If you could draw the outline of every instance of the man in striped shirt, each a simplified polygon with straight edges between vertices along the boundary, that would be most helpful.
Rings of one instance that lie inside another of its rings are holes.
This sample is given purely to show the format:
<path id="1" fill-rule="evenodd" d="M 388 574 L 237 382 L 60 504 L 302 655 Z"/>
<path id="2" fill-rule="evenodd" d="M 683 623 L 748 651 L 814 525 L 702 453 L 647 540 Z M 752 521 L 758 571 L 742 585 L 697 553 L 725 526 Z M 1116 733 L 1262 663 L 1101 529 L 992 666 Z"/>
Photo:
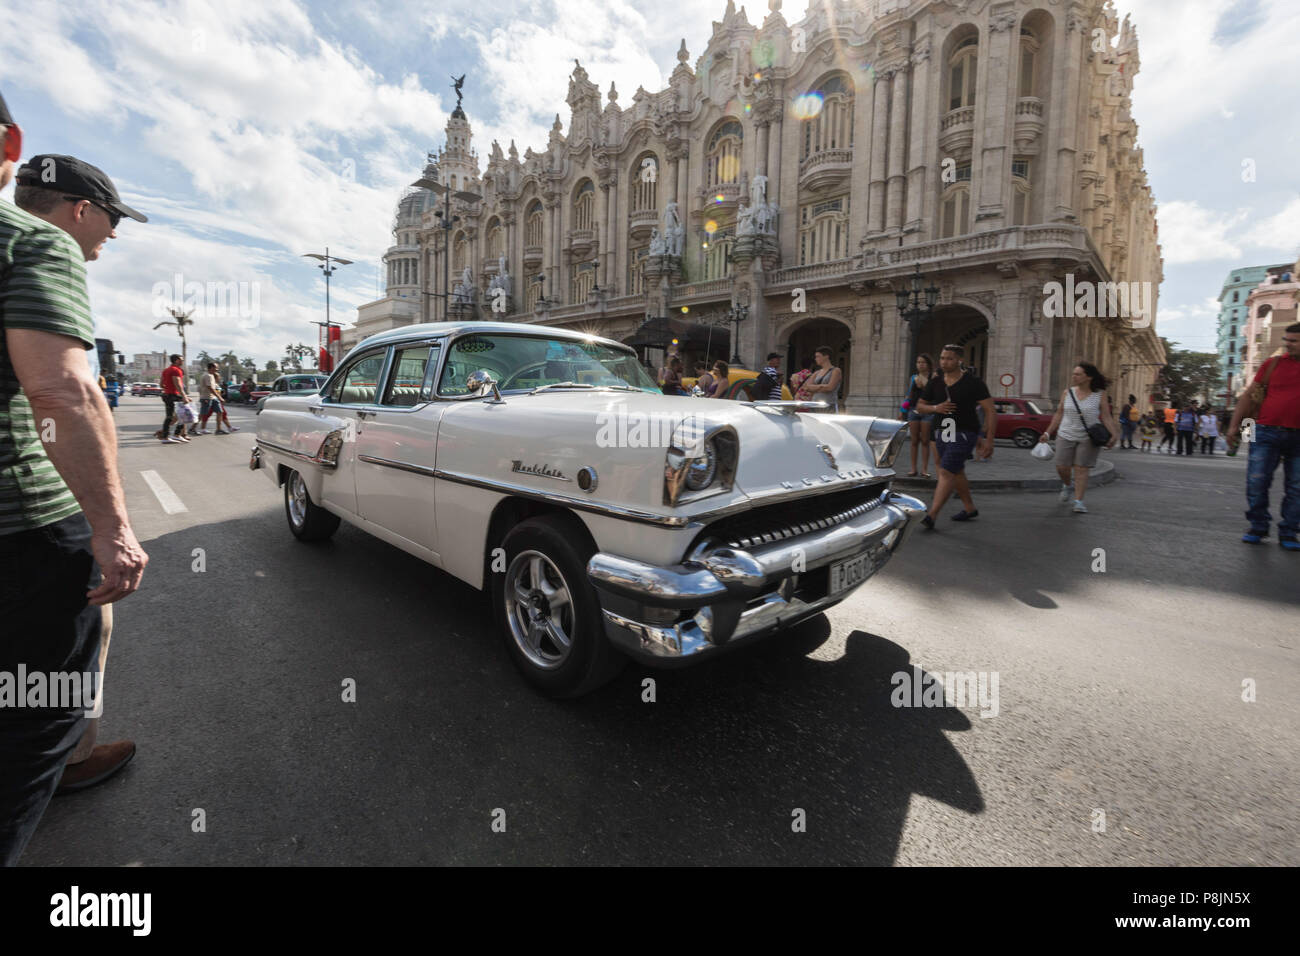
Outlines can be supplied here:
<path id="1" fill-rule="evenodd" d="M 110 181 L 99 170 L 66 157 L 47 157 L 19 182 L 56 196 L 58 226 L 0 201 L 0 864 L 14 865 L 33 833 L 61 777 L 65 761 L 85 731 L 84 706 L 33 693 L 17 676 L 97 673 L 102 621 L 101 608 L 136 591 L 148 559 L 130 527 L 117 470 L 115 431 L 111 414 L 92 374 L 84 352 L 95 347 L 83 263 L 94 258 L 122 215 L 144 218 L 120 203 Z M 0 99 L 0 189 L 13 179 L 21 141 L 17 126 Z M 111 754 L 108 773 L 125 762 L 121 754 Z"/>

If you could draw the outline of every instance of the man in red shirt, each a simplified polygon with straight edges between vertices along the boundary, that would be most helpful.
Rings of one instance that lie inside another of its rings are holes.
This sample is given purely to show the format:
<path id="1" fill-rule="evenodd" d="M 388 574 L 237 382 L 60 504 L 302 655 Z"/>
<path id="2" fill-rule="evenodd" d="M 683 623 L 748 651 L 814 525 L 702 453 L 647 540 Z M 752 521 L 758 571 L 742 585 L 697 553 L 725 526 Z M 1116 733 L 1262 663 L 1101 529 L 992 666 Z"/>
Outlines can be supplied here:
<path id="1" fill-rule="evenodd" d="M 181 354 L 170 355 L 171 364 L 163 370 L 161 377 L 162 397 L 165 407 L 165 418 L 163 428 L 154 434 L 163 443 L 178 443 L 190 441 L 182 434 L 182 426 L 177 422 L 175 436 L 169 434 L 173 423 L 176 419 L 175 407 L 178 402 L 188 404 L 189 400 L 184 388 L 184 373 Z"/>
<path id="2" fill-rule="evenodd" d="M 1241 442 L 1242 421 L 1250 419 L 1253 410 L 1253 433 L 1245 436 L 1251 443 L 1248 463 L 1247 488 L 1249 530 L 1241 538 L 1245 543 L 1259 543 L 1268 535 L 1271 518 L 1268 507 L 1271 482 L 1279 461 L 1283 466 L 1285 484 L 1277 529 L 1280 546 L 1290 551 L 1300 551 L 1297 535 L 1300 530 L 1300 322 L 1285 327 L 1283 339 L 1285 354 L 1265 361 L 1253 381 L 1267 387 L 1263 403 L 1256 409 L 1247 392 L 1238 403 L 1225 438 L 1233 450 Z"/>

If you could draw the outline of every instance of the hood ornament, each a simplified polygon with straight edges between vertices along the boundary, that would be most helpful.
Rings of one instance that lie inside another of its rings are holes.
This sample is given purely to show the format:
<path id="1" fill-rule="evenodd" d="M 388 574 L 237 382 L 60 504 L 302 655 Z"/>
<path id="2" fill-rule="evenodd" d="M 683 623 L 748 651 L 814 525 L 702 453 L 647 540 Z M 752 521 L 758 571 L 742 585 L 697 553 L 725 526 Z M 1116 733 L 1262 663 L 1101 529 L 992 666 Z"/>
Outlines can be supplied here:
<path id="1" fill-rule="evenodd" d="M 823 442 L 818 444 L 818 450 L 822 453 L 833 470 L 838 471 L 838 466 L 835 458 L 829 445 Z"/>

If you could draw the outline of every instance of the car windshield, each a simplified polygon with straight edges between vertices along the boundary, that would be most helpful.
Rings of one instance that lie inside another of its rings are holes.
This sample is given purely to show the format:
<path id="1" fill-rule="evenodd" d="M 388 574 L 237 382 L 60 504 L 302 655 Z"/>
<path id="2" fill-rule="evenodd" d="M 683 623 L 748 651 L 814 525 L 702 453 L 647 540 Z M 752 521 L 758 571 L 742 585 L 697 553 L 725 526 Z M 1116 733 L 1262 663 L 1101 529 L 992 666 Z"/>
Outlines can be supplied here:
<path id="1" fill-rule="evenodd" d="M 450 397 L 468 394 L 466 380 L 474 371 L 486 370 L 496 379 L 502 391 L 522 391 L 547 386 L 562 387 L 565 383 L 592 388 L 631 388 L 659 394 L 659 389 L 633 353 L 597 341 L 560 339 L 554 337 L 487 333 L 465 336 L 455 341 L 449 351 L 438 389 L 439 396 Z"/>

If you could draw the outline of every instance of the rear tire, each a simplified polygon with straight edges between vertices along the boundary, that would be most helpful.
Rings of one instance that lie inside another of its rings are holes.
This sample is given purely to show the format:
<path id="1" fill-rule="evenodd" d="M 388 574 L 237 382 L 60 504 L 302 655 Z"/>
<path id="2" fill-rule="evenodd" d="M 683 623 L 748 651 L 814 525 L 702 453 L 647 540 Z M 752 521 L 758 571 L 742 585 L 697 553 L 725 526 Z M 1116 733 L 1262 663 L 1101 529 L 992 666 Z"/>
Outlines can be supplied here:
<path id="1" fill-rule="evenodd" d="M 291 531 L 298 540 L 305 542 L 326 541 L 339 528 L 340 518 L 315 504 L 308 493 L 305 482 L 298 471 L 290 471 L 284 484 L 285 506 L 287 520 Z"/>
<path id="2" fill-rule="evenodd" d="M 503 544 L 507 570 L 492 573 L 491 592 L 494 618 L 512 661 L 526 680 L 542 694 L 555 698 L 577 697 L 590 692 L 613 679 L 628 662 L 613 646 L 606 635 L 596 594 L 587 577 L 586 566 L 594 548 L 557 519 L 541 517 L 522 522 L 507 535 Z"/>
<path id="3" fill-rule="evenodd" d="M 1021 428 L 1013 432 L 1012 439 L 1018 448 L 1032 448 L 1039 440 L 1039 433 L 1027 428 Z"/>

